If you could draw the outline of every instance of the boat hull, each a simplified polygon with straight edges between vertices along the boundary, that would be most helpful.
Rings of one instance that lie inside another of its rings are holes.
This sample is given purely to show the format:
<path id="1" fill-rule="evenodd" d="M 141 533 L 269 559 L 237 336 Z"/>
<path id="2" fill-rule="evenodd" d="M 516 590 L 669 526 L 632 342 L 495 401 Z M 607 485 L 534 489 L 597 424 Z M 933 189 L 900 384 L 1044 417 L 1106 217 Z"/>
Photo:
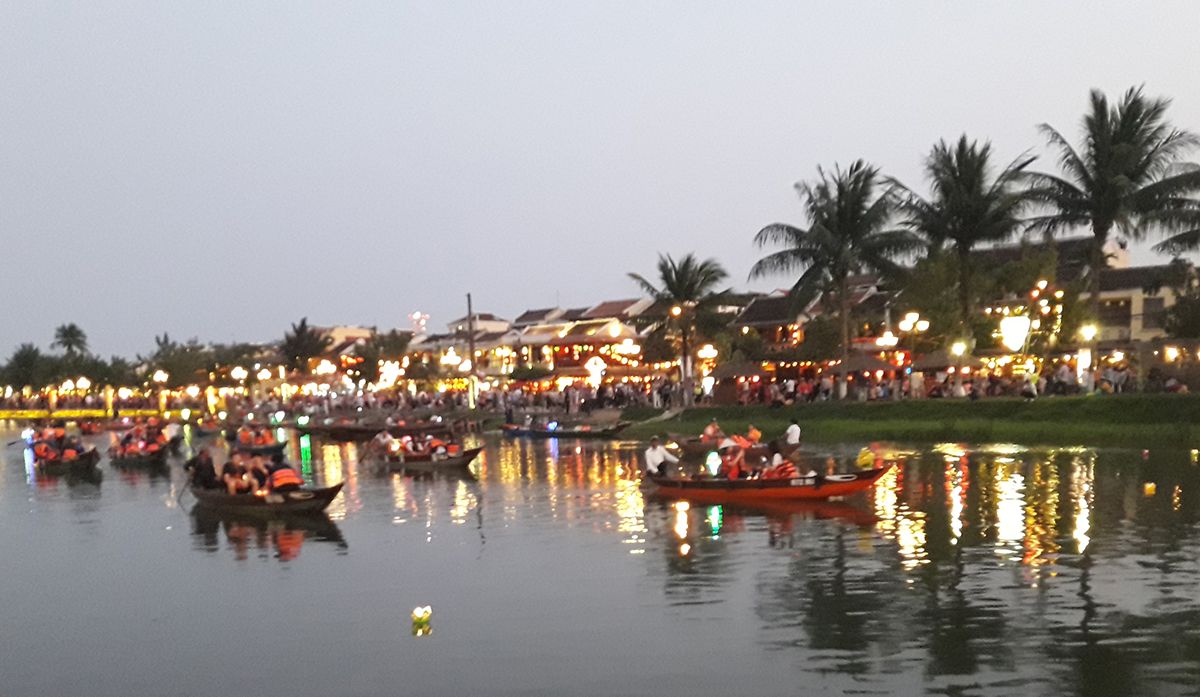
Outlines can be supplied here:
<path id="1" fill-rule="evenodd" d="M 251 455 L 261 455 L 265 456 L 270 455 L 282 454 L 287 444 L 281 442 L 268 445 L 255 445 L 251 446 L 238 444 L 233 444 L 232 449 L 236 452 Z"/>
<path id="2" fill-rule="evenodd" d="M 71 460 L 35 460 L 35 467 L 45 475 L 58 475 L 72 473 L 83 473 L 93 470 L 100 459 L 100 453 L 94 448 L 90 448 Z"/>
<path id="3" fill-rule="evenodd" d="M 110 453 L 109 460 L 113 466 L 121 468 L 148 468 L 161 467 L 165 466 L 167 451 L 165 448 L 149 454 L 126 456 L 115 455 Z"/>
<path id="4" fill-rule="evenodd" d="M 659 477 L 652 477 L 648 480 L 654 485 L 653 494 L 667 498 L 680 499 L 703 503 L 743 502 L 748 503 L 782 501 L 822 500 L 853 495 L 867 490 L 890 469 L 890 465 L 886 467 L 858 472 L 783 480 L 779 479 L 747 479 L 734 481 L 719 479 L 690 479 Z"/>
<path id="5" fill-rule="evenodd" d="M 620 422 L 612 426 L 592 429 L 557 429 L 553 430 L 537 428 L 531 428 L 515 425 L 506 425 L 502 427 L 503 433 L 510 437 L 520 437 L 546 439 L 554 438 L 559 439 L 568 439 L 572 438 L 581 439 L 599 439 L 614 438 L 631 424 L 628 422 Z"/>
<path id="6" fill-rule="evenodd" d="M 482 448 L 467 449 L 460 455 L 437 460 L 429 456 L 417 456 L 407 455 L 402 459 L 391 456 L 387 457 L 388 468 L 392 470 L 443 470 L 469 467 L 474 460 L 482 450 Z"/>
<path id="7" fill-rule="evenodd" d="M 269 515 L 316 513 L 323 511 L 341 491 L 343 482 L 331 487 L 318 489 L 301 489 L 296 491 L 260 496 L 251 494 L 231 495 L 226 492 L 217 490 L 191 489 L 197 500 L 197 506 L 214 510 L 233 511 L 246 514 Z"/>

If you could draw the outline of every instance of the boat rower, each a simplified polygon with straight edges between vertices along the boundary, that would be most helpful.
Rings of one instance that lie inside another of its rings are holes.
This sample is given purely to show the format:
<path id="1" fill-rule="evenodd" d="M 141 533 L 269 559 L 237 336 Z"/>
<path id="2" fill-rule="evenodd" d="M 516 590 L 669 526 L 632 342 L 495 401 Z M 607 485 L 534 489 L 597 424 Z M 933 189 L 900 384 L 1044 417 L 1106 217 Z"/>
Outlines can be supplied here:
<path id="1" fill-rule="evenodd" d="M 648 476 L 668 476 L 664 463 L 678 464 L 679 460 L 676 456 L 672 455 L 662 444 L 658 436 L 653 436 L 650 441 L 650 446 L 644 451 L 645 467 L 645 474 Z"/>
<path id="2" fill-rule="evenodd" d="M 787 428 L 784 435 L 784 440 L 787 445 L 799 445 L 802 433 L 798 420 L 795 416 L 790 419 L 790 424 Z"/>

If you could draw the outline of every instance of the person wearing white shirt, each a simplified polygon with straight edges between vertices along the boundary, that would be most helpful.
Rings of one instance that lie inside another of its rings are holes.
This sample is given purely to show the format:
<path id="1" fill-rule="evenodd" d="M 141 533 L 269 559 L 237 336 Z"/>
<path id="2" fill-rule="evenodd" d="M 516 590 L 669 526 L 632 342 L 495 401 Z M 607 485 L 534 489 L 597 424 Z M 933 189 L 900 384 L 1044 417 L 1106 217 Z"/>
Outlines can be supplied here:
<path id="1" fill-rule="evenodd" d="M 664 463 L 676 464 L 679 462 L 678 458 L 671 454 L 661 443 L 658 436 L 651 437 L 650 445 L 644 453 L 646 472 L 647 476 L 655 476 L 666 475 Z"/>
<path id="2" fill-rule="evenodd" d="M 793 417 L 785 432 L 785 442 L 789 445 L 799 445 L 801 438 L 801 430 L 797 418 Z"/>

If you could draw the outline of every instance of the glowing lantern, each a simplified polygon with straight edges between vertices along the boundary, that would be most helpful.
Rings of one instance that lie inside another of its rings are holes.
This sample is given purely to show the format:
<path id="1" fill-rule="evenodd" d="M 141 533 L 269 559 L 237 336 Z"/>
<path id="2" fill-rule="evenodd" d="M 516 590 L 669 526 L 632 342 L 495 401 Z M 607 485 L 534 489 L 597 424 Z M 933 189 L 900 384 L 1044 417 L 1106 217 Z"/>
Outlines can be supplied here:
<path id="1" fill-rule="evenodd" d="M 249 372 L 245 367 L 237 366 L 230 370 L 230 377 L 236 380 L 241 381 L 245 380 L 249 376 Z"/>
<path id="2" fill-rule="evenodd" d="M 272 374 L 270 370 L 266 368 L 262 368 L 257 374 L 257 378 L 261 381 L 265 381 L 271 378 Z"/>
<path id="3" fill-rule="evenodd" d="M 91 386 L 91 381 L 86 377 L 80 377 L 76 382 L 76 388 L 80 390 L 88 390 Z"/>
<path id="4" fill-rule="evenodd" d="M 1000 330 L 1002 342 L 1010 351 L 1019 351 L 1024 347 L 1032 323 L 1028 316 L 1018 315 L 1010 315 L 1002 319 L 1000 323 Z"/>
<path id="5" fill-rule="evenodd" d="M 703 360 L 713 360 L 717 358 L 718 354 L 718 350 L 711 344 L 706 344 L 697 351 L 697 357 Z"/>

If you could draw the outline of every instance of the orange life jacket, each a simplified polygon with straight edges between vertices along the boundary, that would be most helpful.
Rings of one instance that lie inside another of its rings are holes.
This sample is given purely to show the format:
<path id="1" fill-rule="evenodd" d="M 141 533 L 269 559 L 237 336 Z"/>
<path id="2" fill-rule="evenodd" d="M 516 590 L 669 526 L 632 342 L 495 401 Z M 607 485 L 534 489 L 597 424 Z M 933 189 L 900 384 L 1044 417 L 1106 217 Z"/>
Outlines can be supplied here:
<path id="1" fill-rule="evenodd" d="M 290 485 L 303 486 L 304 482 L 301 476 L 294 470 L 289 467 L 282 467 L 271 473 L 269 481 L 272 489 Z"/>
<path id="2" fill-rule="evenodd" d="M 253 434 L 249 431 L 244 429 L 240 429 L 238 433 L 238 440 L 241 444 L 245 445 L 249 445 L 253 443 Z"/>
<path id="3" fill-rule="evenodd" d="M 793 479 L 799 476 L 798 472 L 792 462 L 786 460 L 782 463 L 774 467 L 771 471 L 774 478 L 789 479 Z"/>
<path id="4" fill-rule="evenodd" d="M 36 457 L 43 460 L 51 460 L 56 458 L 57 454 L 47 443 L 39 441 L 40 442 L 35 443 L 33 450 Z"/>
<path id="5" fill-rule="evenodd" d="M 78 451 L 72 448 L 68 448 L 63 451 L 63 458 L 66 460 L 71 460 L 76 459 L 79 455 Z"/>

